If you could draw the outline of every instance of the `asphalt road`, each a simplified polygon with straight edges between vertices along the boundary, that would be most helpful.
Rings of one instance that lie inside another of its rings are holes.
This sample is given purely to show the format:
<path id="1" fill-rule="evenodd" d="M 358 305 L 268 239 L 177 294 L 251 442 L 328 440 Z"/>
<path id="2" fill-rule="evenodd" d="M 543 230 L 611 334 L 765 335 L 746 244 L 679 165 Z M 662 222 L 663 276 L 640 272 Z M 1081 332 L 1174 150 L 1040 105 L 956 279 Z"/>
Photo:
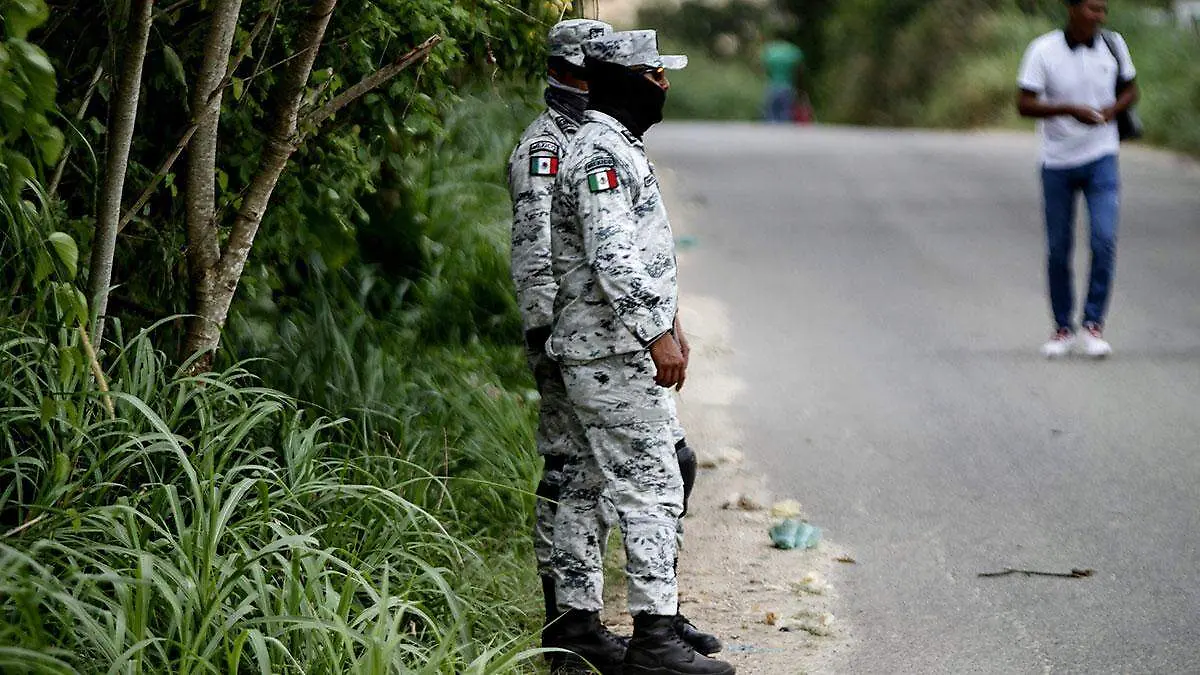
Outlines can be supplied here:
<path id="1" fill-rule="evenodd" d="M 1044 361 L 1037 351 L 1052 329 L 1044 288 L 1044 247 L 1034 138 L 1028 134 L 955 134 L 705 125 L 661 125 L 647 138 L 651 158 L 674 179 L 673 215 L 693 242 L 681 286 L 725 303 L 734 326 L 735 370 L 747 388 L 734 407 L 748 459 L 768 473 L 774 493 L 799 496 L 811 518 L 859 559 L 839 580 L 843 609 L 858 638 L 844 668 L 853 673 L 1200 673 L 1200 166 L 1167 154 L 1131 148 L 1122 154 L 1124 189 L 1116 284 L 1107 332 L 1115 353 L 1108 361 Z M 1069 573 L 1074 567 L 1095 569 L 1092 578 L 977 577 L 1006 567 Z M 1086 271 L 1086 236 L 1077 237 L 1077 279 Z"/>

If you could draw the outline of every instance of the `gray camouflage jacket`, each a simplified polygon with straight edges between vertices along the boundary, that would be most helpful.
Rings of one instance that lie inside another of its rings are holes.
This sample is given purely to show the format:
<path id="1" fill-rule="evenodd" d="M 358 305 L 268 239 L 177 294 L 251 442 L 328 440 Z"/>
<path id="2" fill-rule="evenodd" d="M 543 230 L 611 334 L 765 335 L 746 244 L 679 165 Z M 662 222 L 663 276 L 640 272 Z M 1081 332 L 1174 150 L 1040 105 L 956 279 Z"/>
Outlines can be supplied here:
<path id="1" fill-rule="evenodd" d="M 579 126 L 568 117 L 552 109 L 547 109 L 529 125 L 510 156 L 508 168 L 508 181 L 513 208 L 513 218 L 510 271 L 517 293 L 518 304 L 525 331 L 549 327 L 553 321 L 553 305 L 557 287 L 551 270 L 550 233 L 550 218 L 552 185 L 569 142 Z"/>
<path id="2" fill-rule="evenodd" d="M 672 232 L 656 178 L 641 141 L 610 116 L 591 109 L 569 148 L 554 184 L 551 232 L 554 276 L 559 285 L 554 308 L 555 320 L 548 348 L 549 355 L 564 361 L 584 361 L 643 350 L 654 340 L 673 327 L 677 305 L 677 271 Z"/>

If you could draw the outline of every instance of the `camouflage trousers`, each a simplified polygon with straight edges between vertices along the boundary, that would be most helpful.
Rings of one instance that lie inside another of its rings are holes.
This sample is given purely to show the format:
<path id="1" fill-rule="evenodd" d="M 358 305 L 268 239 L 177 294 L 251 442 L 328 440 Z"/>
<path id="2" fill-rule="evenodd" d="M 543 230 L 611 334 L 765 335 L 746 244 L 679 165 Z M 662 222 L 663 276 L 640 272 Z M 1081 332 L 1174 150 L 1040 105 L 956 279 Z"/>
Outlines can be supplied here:
<path id="1" fill-rule="evenodd" d="M 551 575 L 551 557 L 555 524 L 559 503 L 566 480 L 565 470 L 568 458 L 586 452 L 586 436 L 567 395 L 560 365 L 545 354 L 541 349 L 531 348 L 527 354 L 540 397 L 539 420 L 536 436 L 537 450 L 544 460 L 543 474 L 537 488 L 537 499 L 535 507 L 534 547 L 539 576 Z M 602 556 L 611 529 L 617 522 L 616 511 L 607 495 L 601 495 L 590 514 L 595 520 L 590 529 L 596 530 Z"/>
<path id="2" fill-rule="evenodd" d="M 678 525 L 683 506 L 683 485 L 671 428 L 677 426 L 670 392 L 654 384 L 655 367 L 647 350 L 580 363 L 562 364 L 563 383 L 583 433 L 577 445 L 582 451 L 567 455 L 563 471 L 565 480 L 554 525 L 552 558 L 559 609 L 601 610 L 603 603 L 603 538 L 597 504 L 607 496 L 616 511 L 623 534 L 627 561 L 629 612 L 674 615 L 678 609 L 675 570 Z"/>
<path id="3" fill-rule="evenodd" d="M 540 349 L 529 349 L 527 356 L 540 397 L 539 422 L 536 434 L 536 447 L 544 462 L 542 477 L 537 487 L 533 539 L 539 577 L 551 574 L 551 557 L 555 521 L 562 489 L 566 481 L 564 470 L 568 456 L 588 451 L 586 437 L 567 396 L 560 366 Z M 617 524 L 617 513 L 606 493 L 599 501 L 596 512 L 598 521 L 601 556 L 604 555 L 610 530 Z M 678 422 L 674 398 L 668 397 L 671 413 L 671 435 L 675 443 L 684 440 L 684 431 Z M 677 546 L 683 548 L 683 519 L 677 522 Z"/>

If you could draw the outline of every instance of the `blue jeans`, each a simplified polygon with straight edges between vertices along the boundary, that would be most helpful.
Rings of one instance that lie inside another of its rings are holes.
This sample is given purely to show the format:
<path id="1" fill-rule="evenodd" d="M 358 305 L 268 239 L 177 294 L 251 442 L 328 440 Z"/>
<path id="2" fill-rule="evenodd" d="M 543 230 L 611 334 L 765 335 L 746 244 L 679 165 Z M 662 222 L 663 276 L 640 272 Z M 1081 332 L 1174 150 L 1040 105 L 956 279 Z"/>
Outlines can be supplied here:
<path id="1" fill-rule="evenodd" d="M 795 89 L 789 85 L 771 84 L 768 89 L 764 104 L 764 117 L 766 121 L 777 123 L 794 122 L 794 110 L 797 98 Z"/>
<path id="2" fill-rule="evenodd" d="M 1083 317 L 1084 324 L 1103 325 L 1109 301 L 1115 265 L 1115 255 L 1119 214 L 1119 171 L 1117 155 L 1109 155 L 1082 166 L 1063 169 L 1042 168 L 1048 256 L 1048 282 L 1052 310 L 1057 327 L 1073 329 L 1071 318 L 1074 308 L 1072 263 L 1075 211 L 1078 193 L 1082 191 L 1087 203 L 1090 221 L 1091 262 L 1087 296 Z"/>

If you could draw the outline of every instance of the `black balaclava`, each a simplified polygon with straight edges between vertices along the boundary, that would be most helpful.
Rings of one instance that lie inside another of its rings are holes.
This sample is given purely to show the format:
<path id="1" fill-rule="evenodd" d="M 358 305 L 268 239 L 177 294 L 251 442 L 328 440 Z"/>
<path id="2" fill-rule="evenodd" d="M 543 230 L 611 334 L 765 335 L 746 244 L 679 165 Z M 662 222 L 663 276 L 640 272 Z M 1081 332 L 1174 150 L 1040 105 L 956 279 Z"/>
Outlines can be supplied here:
<path id="1" fill-rule="evenodd" d="M 588 94 L 584 91 L 567 86 L 551 78 L 544 94 L 544 99 L 549 107 L 572 120 L 577 124 L 583 124 L 583 114 L 588 102 Z M 560 57 L 551 57 L 548 64 L 551 69 L 581 79 L 585 79 L 583 68 L 575 65 Z"/>
<path id="2" fill-rule="evenodd" d="M 662 120 L 666 91 L 642 74 L 622 65 L 586 58 L 585 65 L 589 87 L 589 99 L 588 108 L 610 115 L 626 127 L 639 140 L 652 125 Z"/>

